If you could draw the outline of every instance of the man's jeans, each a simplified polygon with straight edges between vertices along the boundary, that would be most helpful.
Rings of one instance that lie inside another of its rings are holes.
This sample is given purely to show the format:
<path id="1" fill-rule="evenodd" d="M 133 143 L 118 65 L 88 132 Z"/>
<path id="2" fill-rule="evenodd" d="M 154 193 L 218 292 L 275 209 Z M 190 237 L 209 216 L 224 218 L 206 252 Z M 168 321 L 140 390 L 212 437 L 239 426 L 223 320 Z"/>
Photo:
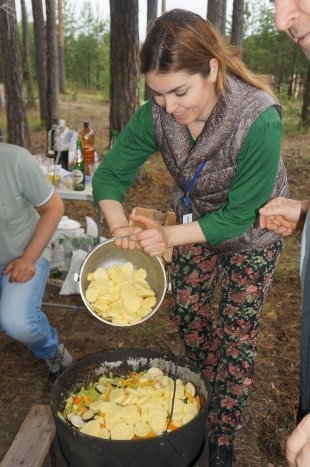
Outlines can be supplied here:
<path id="1" fill-rule="evenodd" d="M 42 359 L 52 357 L 58 349 L 58 339 L 57 332 L 54 328 L 50 326 L 46 316 L 41 310 L 41 305 L 46 283 L 49 273 L 49 262 L 43 258 L 39 258 L 36 264 L 36 273 L 32 279 L 24 283 L 18 282 L 9 282 L 10 275 L 3 276 L 2 273 L 4 267 L 0 267 L 0 330 L 15 339 L 26 345 L 31 352 L 37 357 Z"/>

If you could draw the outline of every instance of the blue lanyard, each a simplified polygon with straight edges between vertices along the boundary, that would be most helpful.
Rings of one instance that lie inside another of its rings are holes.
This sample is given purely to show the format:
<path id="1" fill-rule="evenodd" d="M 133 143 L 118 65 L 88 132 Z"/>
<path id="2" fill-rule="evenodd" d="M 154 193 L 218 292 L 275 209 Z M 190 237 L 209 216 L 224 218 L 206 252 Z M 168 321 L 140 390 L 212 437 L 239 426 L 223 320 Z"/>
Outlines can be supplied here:
<path id="1" fill-rule="evenodd" d="M 189 198 L 190 191 L 193 186 L 197 180 L 199 176 L 207 161 L 203 161 L 199 166 L 192 179 L 188 185 L 187 181 L 183 175 L 181 179 L 184 187 L 185 192 L 185 196 L 183 198 L 183 202 L 186 207 L 189 207 L 190 205 L 190 196 Z"/>

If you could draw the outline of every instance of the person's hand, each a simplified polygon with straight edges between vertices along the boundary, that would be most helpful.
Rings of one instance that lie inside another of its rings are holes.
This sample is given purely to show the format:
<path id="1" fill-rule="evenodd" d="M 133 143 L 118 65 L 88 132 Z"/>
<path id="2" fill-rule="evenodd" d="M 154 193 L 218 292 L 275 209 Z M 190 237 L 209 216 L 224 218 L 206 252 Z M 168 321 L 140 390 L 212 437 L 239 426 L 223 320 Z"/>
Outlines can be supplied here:
<path id="1" fill-rule="evenodd" d="M 27 258 L 21 257 L 15 259 L 9 263 L 3 271 L 3 275 L 7 275 L 10 274 L 9 282 L 26 282 L 31 279 L 35 274 L 36 269 L 35 262 Z"/>
<path id="2" fill-rule="evenodd" d="M 286 456 L 289 466 L 290 467 L 310 467 L 310 413 L 306 417 L 304 417 L 291 434 L 288 439 L 286 445 Z"/>
<path id="3" fill-rule="evenodd" d="M 276 197 L 259 210 L 260 214 L 260 228 L 265 229 L 272 230 L 285 236 L 290 235 L 296 227 L 300 219 L 302 212 L 302 201 L 280 197 Z"/>
<path id="4" fill-rule="evenodd" d="M 126 225 L 126 226 L 115 228 L 111 233 L 113 237 L 119 237 L 124 236 L 128 234 L 130 234 L 130 236 L 121 239 L 115 240 L 115 243 L 117 247 L 124 249 L 141 249 L 141 247 L 139 243 L 136 239 L 135 233 L 140 232 L 142 228 L 131 226 Z"/>
<path id="5" fill-rule="evenodd" d="M 143 225 L 145 228 L 135 235 L 135 238 L 146 253 L 150 254 L 150 256 L 160 256 L 164 255 L 167 251 L 170 245 L 169 244 L 168 232 L 166 227 L 162 226 L 155 221 L 147 217 L 140 215 L 129 215 L 130 219 L 133 221 Z"/>

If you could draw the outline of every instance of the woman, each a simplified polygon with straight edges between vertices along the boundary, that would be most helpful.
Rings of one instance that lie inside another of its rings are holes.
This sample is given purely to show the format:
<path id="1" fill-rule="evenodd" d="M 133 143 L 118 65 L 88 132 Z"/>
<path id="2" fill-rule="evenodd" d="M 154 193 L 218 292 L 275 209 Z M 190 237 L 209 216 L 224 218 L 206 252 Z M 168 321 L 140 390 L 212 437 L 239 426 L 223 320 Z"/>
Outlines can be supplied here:
<path id="1" fill-rule="evenodd" d="M 95 201 L 99 203 L 113 236 L 132 231 L 123 208 L 124 192 L 134 181 L 138 169 L 151 153 L 160 151 L 174 180 L 172 201 L 178 220 L 177 226 L 163 227 L 141 216 L 131 216 L 132 220 L 142 222 L 146 229 L 118 242 L 122 248 L 142 248 L 151 255 L 163 255 L 169 247 L 174 247 L 171 271 L 175 313 L 181 336 L 189 356 L 194 359 L 213 386 L 213 394 L 209 418 L 211 467 L 231 466 L 233 462 L 233 442 L 237 428 L 241 427 L 241 416 L 252 380 L 260 314 L 266 294 L 270 287 L 282 243 L 281 238 L 276 233 L 260 229 L 257 220 L 258 209 L 272 197 L 286 194 L 286 173 L 280 157 L 281 127 L 280 110 L 266 81 L 250 72 L 231 49 L 227 48 L 209 23 L 198 15 L 185 10 L 173 10 L 156 19 L 150 28 L 140 54 L 141 68 L 153 97 L 134 114 L 115 145 L 108 153 L 95 174 L 93 184 Z M 220 279 L 221 293 L 218 316 L 214 316 L 211 307 L 216 280 Z"/>

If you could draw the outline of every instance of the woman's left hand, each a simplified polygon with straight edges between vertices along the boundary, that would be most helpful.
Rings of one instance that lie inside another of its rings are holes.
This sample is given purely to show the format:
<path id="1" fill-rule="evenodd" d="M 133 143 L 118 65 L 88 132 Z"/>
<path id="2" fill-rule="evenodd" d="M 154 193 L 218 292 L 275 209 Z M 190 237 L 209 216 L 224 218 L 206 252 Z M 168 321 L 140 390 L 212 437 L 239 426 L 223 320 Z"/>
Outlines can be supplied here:
<path id="1" fill-rule="evenodd" d="M 143 225 L 145 229 L 135 235 L 135 238 L 139 243 L 143 250 L 151 256 L 163 256 L 167 251 L 170 246 L 169 243 L 168 228 L 160 225 L 155 221 L 147 217 L 140 215 L 130 215 L 129 217 L 132 221 Z"/>

